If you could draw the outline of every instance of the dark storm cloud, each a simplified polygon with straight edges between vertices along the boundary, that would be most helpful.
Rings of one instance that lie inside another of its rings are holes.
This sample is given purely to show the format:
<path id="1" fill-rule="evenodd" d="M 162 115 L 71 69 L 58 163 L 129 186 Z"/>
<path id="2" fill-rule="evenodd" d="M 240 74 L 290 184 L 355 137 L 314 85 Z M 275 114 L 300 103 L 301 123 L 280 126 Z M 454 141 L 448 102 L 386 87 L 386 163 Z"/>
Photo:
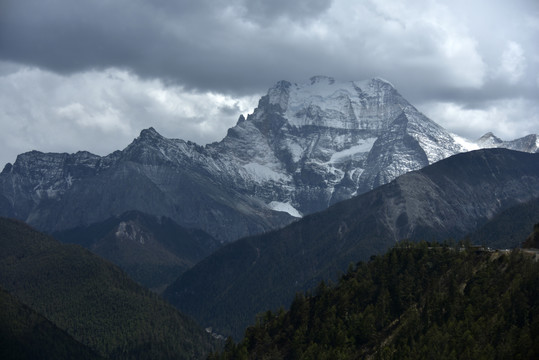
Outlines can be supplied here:
<path id="1" fill-rule="evenodd" d="M 165 135 L 203 143 L 219 140 L 242 112 L 251 111 L 259 96 L 280 79 L 301 83 L 314 75 L 327 75 L 343 81 L 381 77 L 391 81 L 405 98 L 444 127 L 473 139 L 491 130 L 506 140 L 539 130 L 539 2 L 535 0 L 452 0 L 421 0 L 406 2 L 399 0 L 178 0 L 0 0 L 0 127 L 0 144 L 12 146 L 10 150 L 0 149 L 12 161 L 16 153 L 32 149 L 74 151 L 83 148 L 103 153 L 125 146 L 143 127 L 154 126 Z M 50 149 L 46 134 L 59 132 L 69 134 Z"/>
<path id="2" fill-rule="evenodd" d="M 489 86 L 481 89 L 459 88 L 446 87 L 433 89 L 429 95 L 428 100 L 433 101 L 443 101 L 467 104 L 463 107 L 471 109 L 483 108 L 485 103 L 498 101 L 514 97 L 515 95 L 520 99 L 531 101 L 538 101 L 538 92 L 537 87 L 531 86 L 508 86 L 499 81 L 490 81 Z"/>
<path id="3" fill-rule="evenodd" d="M 4 60 L 29 64 L 66 74 L 87 70 L 114 67 L 130 69 L 138 75 L 199 89 L 243 93 L 261 91 L 279 79 L 302 79 L 321 73 L 348 80 L 378 75 L 399 83 L 426 83 L 426 88 L 437 82 L 446 87 L 453 80 L 463 82 L 462 87 L 482 85 L 482 62 L 489 61 L 476 52 L 480 41 L 467 33 L 467 28 L 475 26 L 475 18 L 463 25 L 458 23 L 458 12 L 448 17 L 443 6 L 435 3 L 402 6 L 395 2 L 368 2 L 313 0 L 290 1 L 240 0 L 187 0 L 179 1 L 157 0 L 76 1 L 66 0 L 3 0 L 0 16 L 0 57 Z M 521 7 L 533 15 L 538 6 L 530 1 L 520 1 Z M 500 18 L 508 16 L 491 6 L 490 11 Z M 490 31 L 496 36 L 499 29 L 495 28 Z M 497 52 L 490 46 L 485 52 Z M 465 4 L 472 11 L 481 10 Z M 484 27 L 492 27 L 493 23 L 486 23 Z M 511 33 L 516 29 L 506 28 Z"/>
<path id="4" fill-rule="evenodd" d="M 317 16 L 326 11 L 331 6 L 332 0 L 296 0 L 298 1 L 282 0 L 267 1 L 263 0 L 252 0 L 250 1 L 244 1 L 243 4 L 247 10 L 247 17 L 261 24 L 267 24 L 281 17 L 286 17 L 292 20 L 299 21 Z"/>
<path id="5" fill-rule="evenodd" d="M 93 69 L 116 67 L 129 69 L 141 76 L 150 78 L 157 77 L 168 83 L 179 84 L 204 91 L 209 90 L 240 94 L 262 91 L 279 79 L 302 80 L 316 74 L 328 74 L 341 79 L 355 79 L 379 75 L 398 80 L 420 64 L 426 74 L 431 71 L 439 73 L 439 66 L 434 62 L 427 63 L 408 55 L 408 51 L 430 52 L 432 43 L 418 39 L 422 44 L 409 49 L 405 47 L 388 50 L 382 43 L 391 40 L 391 34 L 384 34 L 384 28 L 369 24 L 371 14 L 367 12 L 358 17 L 346 15 L 340 20 L 351 23 L 350 28 L 332 23 L 327 14 L 332 2 L 326 1 L 166 1 L 102 1 L 81 2 L 53 0 L 8 1 L 2 14 L 0 33 L 0 56 L 5 60 L 30 64 L 64 74 Z M 395 61 L 401 62 L 400 58 L 408 58 L 407 63 L 401 63 L 400 69 L 391 70 Z M 369 27 L 357 26 L 354 22 L 366 23 Z M 321 23 L 317 25 L 317 17 L 322 18 Z"/>
<path id="6" fill-rule="evenodd" d="M 92 69 L 112 67 L 127 68 L 142 76 L 156 77 L 203 90 L 210 89 L 238 88 L 252 91 L 262 78 L 266 86 L 276 80 L 266 69 L 283 61 L 275 54 L 290 50 L 292 56 L 298 56 L 298 50 L 286 45 L 280 47 L 277 41 L 266 38 L 260 26 L 281 18 L 286 18 L 294 21 L 312 17 L 327 9 L 330 1 L 273 1 L 121 1 L 47 1 L 37 0 L 21 1 L 7 0 L 3 6 L 0 24 L 0 57 L 4 60 L 29 64 L 66 74 Z M 255 28 L 249 33 L 247 21 Z M 284 67 L 289 68 L 291 64 L 285 62 Z M 237 26 L 238 22 L 247 26 Z"/>
<path id="7" fill-rule="evenodd" d="M 0 25 L 0 46 L 2 57 L 6 60 L 28 63 L 63 73 L 77 72 L 87 69 L 114 66 L 141 68 L 153 66 L 150 60 L 153 55 L 162 55 L 166 44 L 172 45 L 170 35 L 162 31 L 163 27 L 159 23 L 159 9 L 145 6 L 139 2 L 111 1 L 85 1 L 81 2 L 67 1 L 8 1 L 3 8 Z M 153 48 L 161 53 L 151 52 Z"/>
<path id="8" fill-rule="evenodd" d="M 157 0 L 76 1 L 66 0 L 4 0 L 0 17 L 0 57 L 4 60 L 29 64 L 65 74 L 94 69 L 113 67 L 129 69 L 138 75 L 205 91 L 210 90 L 240 94 L 262 91 L 279 79 L 302 80 L 316 74 L 325 74 L 346 80 L 377 76 L 385 77 L 398 84 L 412 84 L 417 89 L 425 82 L 425 88 L 450 85 L 454 82 L 461 82 L 463 87 L 480 86 L 483 80 L 483 58 L 477 53 L 476 40 L 459 27 L 457 16 L 447 17 L 442 6 L 425 9 L 423 4 L 402 6 L 395 2 L 368 2 L 313 0 L 290 1 L 242 0 L 187 0 L 179 1 Z M 524 6 L 532 8 L 529 2 L 523 1 Z M 432 91 L 422 91 L 424 97 Z M 410 91 L 413 97 L 417 90 Z"/>

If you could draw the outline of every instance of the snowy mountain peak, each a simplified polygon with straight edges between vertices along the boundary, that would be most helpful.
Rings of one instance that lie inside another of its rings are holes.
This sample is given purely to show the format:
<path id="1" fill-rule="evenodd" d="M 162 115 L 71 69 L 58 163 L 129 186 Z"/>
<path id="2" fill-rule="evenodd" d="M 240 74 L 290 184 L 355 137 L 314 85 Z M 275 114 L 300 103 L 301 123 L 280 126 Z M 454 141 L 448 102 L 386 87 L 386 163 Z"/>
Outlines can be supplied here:
<path id="1" fill-rule="evenodd" d="M 446 131 L 419 112 L 399 94 L 389 82 L 379 78 L 363 81 L 338 82 L 329 77 L 317 76 L 304 83 L 277 82 L 260 101 L 253 114 L 249 115 L 246 121 L 238 121 L 222 142 L 210 148 L 210 152 L 228 155 L 222 159 L 243 181 L 233 180 L 247 189 L 255 187 L 266 204 L 287 204 L 303 215 L 323 208 L 330 204 L 347 198 L 393 179 L 404 172 L 417 169 L 463 150 Z"/>
<path id="2" fill-rule="evenodd" d="M 289 91 L 292 84 L 287 81 L 280 81 L 273 87 L 269 89 L 268 94 L 268 101 L 270 105 L 274 105 L 278 106 L 277 112 L 281 112 L 286 111 L 288 103 Z"/>
<path id="3" fill-rule="evenodd" d="M 410 106 L 388 81 L 377 78 L 365 81 L 357 81 L 339 82 L 328 76 L 315 76 L 305 83 L 291 83 L 287 81 L 281 81 L 269 89 L 267 96 L 262 98 L 257 109 L 254 114 L 253 120 L 260 121 L 263 116 L 262 112 L 278 115 L 283 118 L 288 125 L 298 128 L 309 126 L 342 129 L 380 130 L 387 127 L 388 121 L 392 119 L 406 107 Z M 275 116 L 271 116 L 271 121 L 276 121 Z M 381 109 L 387 112 L 382 114 Z"/>
<path id="4" fill-rule="evenodd" d="M 150 128 L 142 130 L 139 136 L 139 139 L 148 141 L 149 140 L 160 140 L 165 138 L 160 134 L 152 127 L 150 127 Z"/>
<path id="5" fill-rule="evenodd" d="M 389 81 L 380 77 L 376 77 L 371 80 L 372 83 L 377 83 L 381 85 L 388 86 L 394 88 L 396 87 Z"/>
<path id="6" fill-rule="evenodd" d="M 500 144 L 504 142 L 499 138 L 495 136 L 492 132 L 487 132 L 487 133 L 480 137 L 477 141 L 478 144 L 483 147 L 495 146 L 496 144 Z"/>
<path id="7" fill-rule="evenodd" d="M 489 132 L 477 140 L 478 147 L 483 148 L 496 148 L 500 147 L 519 151 L 523 151 L 532 153 L 539 152 L 539 136 L 536 134 L 531 134 L 524 136 L 524 137 L 509 141 L 505 141 L 497 137 L 493 133 Z"/>
<path id="8" fill-rule="evenodd" d="M 165 138 L 152 127 L 141 131 L 140 135 L 122 151 L 121 155 L 122 159 L 145 164 L 163 164 L 168 163 L 181 162 L 184 158 L 185 153 L 189 153 L 195 149 L 200 148 L 194 144 L 189 144 L 182 140 L 172 139 Z"/>

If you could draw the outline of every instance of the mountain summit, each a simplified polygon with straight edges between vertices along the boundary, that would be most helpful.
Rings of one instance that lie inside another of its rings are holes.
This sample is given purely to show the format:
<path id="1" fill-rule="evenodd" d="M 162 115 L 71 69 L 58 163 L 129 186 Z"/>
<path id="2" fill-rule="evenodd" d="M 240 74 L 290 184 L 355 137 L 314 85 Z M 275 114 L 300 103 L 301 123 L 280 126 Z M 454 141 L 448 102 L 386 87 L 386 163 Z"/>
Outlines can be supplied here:
<path id="1" fill-rule="evenodd" d="M 324 209 L 330 205 L 387 183 L 403 173 L 419 169 L 449 156 L 466 150 L 455 137 L 421 113 L 400 95 L 391 83 L 377 78 L 365 81 L 339 82 L 329 77 L 317 76 L 302 85 L 280 80 L 263 96 L 254 112 L 246 117 L 242 115 L 223 140 L 203 147 L 188 141 L 164 138 L 153 128 L 146 129 L 125 149 L 103 157 L 84 152 L 73 154 L 46 154 L 35 151 L 19 155 L 14 165 L 7 164 L 0 176 L 0 215 L 19 218 L 44 231 L 55 231 L 95 223 L 131 210 L 136 210 L 156 216 L 166 216 L 186 227 L 201 228 L 223 242 L 282 226 L 298 217 Z M 494 145 L 532 152 L 537 152 L 536 134 L 522 139 Z M 480 147 L 493 146 L 492 141 L 485 141 Z"/>
<path id="2" fill-rule="evenodd" d="M 207 147 L 210 152 L 224 154 L 221 159 L 243 180 L 238 184 L 247 192 L 256 187 L 256 196 L 268 203 L 278 203 L 293 207 L 303 214 L 321 210 L 332 204 L 381 185 L 408 171 L 415 170 L 464 150 L 449 133 L 419 112 L 399 94 L 389 82 L 380 79 L 358 82 L 337 82 L 331 78 L 318 76 L 305 84 L 294 84 L 284 81 L 277 83 L 260 101 L 254 112 L 230 130 L 223 142 Z"/>

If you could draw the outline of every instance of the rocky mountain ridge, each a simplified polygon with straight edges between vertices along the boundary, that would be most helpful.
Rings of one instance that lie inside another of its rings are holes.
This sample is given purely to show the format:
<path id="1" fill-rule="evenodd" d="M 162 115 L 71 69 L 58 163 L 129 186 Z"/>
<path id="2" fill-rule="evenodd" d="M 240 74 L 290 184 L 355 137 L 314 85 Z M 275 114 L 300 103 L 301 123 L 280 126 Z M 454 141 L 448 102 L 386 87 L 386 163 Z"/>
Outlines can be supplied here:
<path id="1" fill-rule="evenodd" d="M 222 141 L 202 146 L 183 140 L 165 138 L 152 128 L 146 129 L 125 149 L 103 157 L 84 152 L 73 154 L 46 154 L 35 151 L 19 155 L 14 165 L 7 164 L 0 176 L 0 215 L 15 217 L 46 231 L 56 231 L 98 222 L 131 210 L 138 210 L 152 215 L 169 217 L 183 226 L 200 228 L 224 242 L 283 226 L 301 216 L 325 209 L 330 205 L 365 192 L 390 181 L 404 173 L 421 168 L 454 154 L 468 150 L 459 139 L 423 115 L 402 97 L 390 83 L 382 79 L 354 82 L 336 82 L 333 78 L 318 76 L 303 84 L 295 84 L 285 81 L 278 82 L 260 100 L 257 108 L 246 118 L 241 116 Z M 531 152 L 537 152 L 537 135 L 530 135 L 512 142 L 480 141 L 476 147 L 500 146 Z"/>

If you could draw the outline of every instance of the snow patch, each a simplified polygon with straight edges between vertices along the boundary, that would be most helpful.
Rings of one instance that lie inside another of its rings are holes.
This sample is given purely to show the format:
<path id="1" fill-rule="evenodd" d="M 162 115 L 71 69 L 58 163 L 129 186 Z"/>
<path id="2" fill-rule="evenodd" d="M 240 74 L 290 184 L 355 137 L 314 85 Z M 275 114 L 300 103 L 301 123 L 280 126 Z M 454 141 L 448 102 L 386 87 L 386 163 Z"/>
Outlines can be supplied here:
<path id="1" fill-rule="evenodd" d="M 256 163 L 249 163 L 242 166 L 252 177 L 259 180 L 266 181 L 272 180 L 275 181 L 285 180 L 287 178 L 284 174 L 277 172 L 269 167 L 268 166 Z"/>
<path id="2" fill-rule="evenodd" d="M 127 224 L 124 222 L 120 222 L 120 223 L 118 226 L 117 230 L 115 234 L 116 237 L 127 236 L 126 228 Z"/>
<path id="3" fill-rule="evenodd" d="M 456 143 L 462 147 L 464 151 L 470 151 L 477 150 L 480 148 L 478 144 L 474 142 L 462 137 L 452 133 L 449 135 L 451 135 Z"/>
<path id="4" fill-rule="evenodd" d="M 72 186 L 73 182 L 73 176 L 72 178 L 71 174 L 68 174 L 67 178 L 66 176 L 66 182 L 68 186 L 68 188 Z"/>
<path id="5" fill-rule="evenodd" d="M 295 163 L 299 161 L 302 157 L 304 149 L 298 144 L 297 143 L 287 139 L 287 148 L 289 151 L 292 157 L 292 161 Z"/>
<path id="6" fill-rule="evenodd" d="M 289 203 L 285 203 L 276 201 L 273 201 L 268 204 L 269 208 L 275 211 L 285 212 L 296 218 L 301 218 L 302 216 L 300 212 L 296 209 Z"/>
<path id="7" fill-rule="evenodd" d="M 354 155 L 358 154 L 362 154 L 371 150 L 377 138 L 373 137 L 374 138 L 368 138 L 362 141 L 356 145 L 349 148 L 336 153 L 332 154 L 331 158 L 328 163 L 338 163 L 350 160 Z"/>
<path id="8" fill-rule="evenodd" d="M 116 233 L 115 231 L 115 236 L 119 239 L 127 239 L 133 241 L 139 242 L 143 246 L 148 239 L 146 235 L 142 232 L 138 232 L 133 225 L 122 221 L 119 223 Z"/>

